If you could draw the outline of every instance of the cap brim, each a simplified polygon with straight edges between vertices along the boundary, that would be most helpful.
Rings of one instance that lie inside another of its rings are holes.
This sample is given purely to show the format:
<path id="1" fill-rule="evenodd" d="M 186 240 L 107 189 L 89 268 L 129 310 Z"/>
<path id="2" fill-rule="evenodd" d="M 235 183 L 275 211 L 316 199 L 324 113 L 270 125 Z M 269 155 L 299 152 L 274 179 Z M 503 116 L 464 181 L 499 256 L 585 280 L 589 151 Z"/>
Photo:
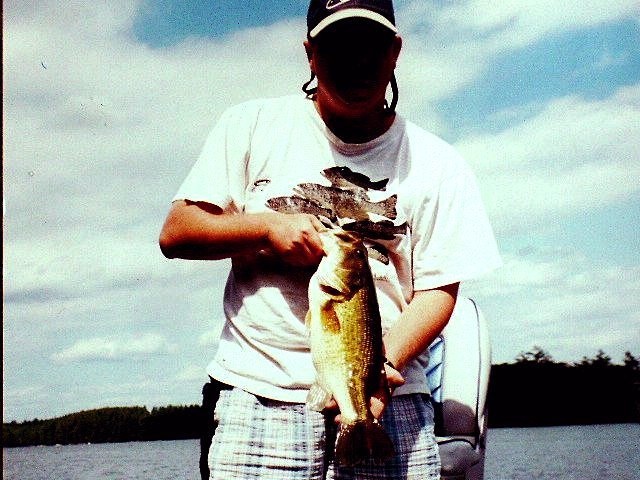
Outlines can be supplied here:
<path id="1" fill-rule="evenodd" d="M 309 32 L 309 37 L 314 38 L 324 29 L 335 22 L 345 19 L 352 18 L 360 18 L 372 20 L 384 26 L 394 33 L 398 33 L 397 28 L 387 19 L 383 16 L 370 10 L 358 8 L 348 8 L 337 11 L 321 21 Z"/>

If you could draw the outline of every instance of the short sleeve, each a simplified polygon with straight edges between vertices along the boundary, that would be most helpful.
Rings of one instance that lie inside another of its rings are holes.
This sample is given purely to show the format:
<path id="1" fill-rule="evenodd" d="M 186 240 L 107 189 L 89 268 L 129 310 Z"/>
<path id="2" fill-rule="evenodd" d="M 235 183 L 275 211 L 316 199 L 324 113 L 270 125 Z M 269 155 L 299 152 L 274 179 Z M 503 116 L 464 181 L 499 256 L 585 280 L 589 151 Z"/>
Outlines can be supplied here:
<path id="1" fill-rule="evenodd" d="M 246 171 L 249 155 L 252 131 L 255 115 L 252 115 L 251 105 L 243 104 L 226 110 L 209 134 L 199 157 L 172 200 L 180 200 L 203 201 L 216 205 L 226 211 L 241 210 L 244 199 L 244 193 L 246 189 Z"/>
<path id="2" fill-rule="evenodd" d="M 442 181 L 436 199 L 431 199 L 429 213 L 417 220 L 414 233 L 413 252 L 413 274 L 414 290 L 425 290 L 471 279 L 501 266 L 501 261 L 493 231 L 484 208 L 479 189 L 474 175 L 465 163 L 461 161 L 460 168 L 455 175 L 450 175 Z"/>

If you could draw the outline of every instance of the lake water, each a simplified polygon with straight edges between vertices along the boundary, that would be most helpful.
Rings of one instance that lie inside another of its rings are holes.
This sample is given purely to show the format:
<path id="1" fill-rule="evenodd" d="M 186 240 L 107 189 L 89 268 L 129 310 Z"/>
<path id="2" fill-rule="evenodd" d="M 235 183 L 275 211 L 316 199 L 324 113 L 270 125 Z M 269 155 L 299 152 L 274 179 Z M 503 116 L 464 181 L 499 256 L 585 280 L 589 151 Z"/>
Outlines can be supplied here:
<path id="1" fill-rule="evenodd" d="M 640 480 L 640 425 L 636 424 L 608 425 L 490 430 L 486 457 L 485 480 Z M 198 466 L 199 444 L 197 440 L 145 442 L 3 449 L 3 479 L 10 480 L 199 480 Z"/>

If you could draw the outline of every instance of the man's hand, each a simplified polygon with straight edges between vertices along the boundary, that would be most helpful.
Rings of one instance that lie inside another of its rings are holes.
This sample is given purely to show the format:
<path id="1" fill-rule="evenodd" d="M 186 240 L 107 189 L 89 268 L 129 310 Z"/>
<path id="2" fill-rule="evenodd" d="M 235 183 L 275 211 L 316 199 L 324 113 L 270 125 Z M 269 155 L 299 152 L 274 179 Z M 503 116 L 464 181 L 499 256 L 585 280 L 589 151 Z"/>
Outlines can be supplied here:
<path id="1" fill-rule="evenodd" d="M 387 364 L 385 366 L 386 382 L 374 393 L 370 399 L 370 411 L 375 419 L 379 419 L 390 401 L 393 391 L 399 386 L 403 385 L 405 381 L 401 374 L 394 368 Z M 336 412 L 335 422 L 338 423 L 341 421 L 341 417 L 337 403 L 332 397 L 327 403 L 325 407 L 325 411 L 332 411 Z"/>
<path id="2" fill-rule="evenodd" d="M 370 400 L 370 410 L 374 418 L 379 419 L 382 415 L 385 409 L 391 400 L 392 392 L 399 386 L 403 385 L 405 381 L 401 374 L 387 363 L 384 365 L 386 376 L 386 385 L 377 390 L 372 396 Z"/>
<path id="3" fill-rule="evenodd" d="M 178 200 L 173 203 L 162 230 L 159 239 L 161 250 L 167 258 L 181 258 L 197 260 L 217 260 L 225 258 L 250 258 L 257 255 L 271 256 L 278 261 L 297 266 L 310 267 L 317 266 L 324 254 L 318 231 L 326 229 L 317 218 L 308 214 L 289 214 L 274 212 L 266 212 L 251 214 L 224 213 L 220 207 L 204 202 L 193 202 L 185 200 Z"/>
<path id="4" fill-rule="evenodd" d="M 269 246 L 268 251 L 288 264 L 296 266 L 313 266 L 319 263 L 324 253 L 318 232 L 325 228 L 315 216 L 308 214 L 290 214 L 274 213 L 268 215 L 268 226 L 266 239 Z"/>

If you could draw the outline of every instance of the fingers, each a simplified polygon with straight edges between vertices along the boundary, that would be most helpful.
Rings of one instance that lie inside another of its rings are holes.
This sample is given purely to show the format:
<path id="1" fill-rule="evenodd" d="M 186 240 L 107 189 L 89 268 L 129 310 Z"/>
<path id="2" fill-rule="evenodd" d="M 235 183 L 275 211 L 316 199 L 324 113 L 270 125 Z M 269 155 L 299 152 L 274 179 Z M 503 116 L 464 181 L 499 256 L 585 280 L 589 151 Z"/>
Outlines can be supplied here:
<path id="1" fill-rule="evenodd" d="M 310 219 L 314 228 L 316 232 L 319 232 L 323 230 L 326 230 L 327 228 L 318 218 L 312 215 L 310 215 Z"/>
<path id="2" fill-rule="evenodd" d="M 393 391 L 397 387 L 402 385 L 406 382 L 404 378 L 399 371 L 394 368 L 387 362 L 384 366 L 388 387 Z"/>
<path id="3" fill-rule="evenodd" d="M 371 413 L 375 419 L 379 419 L 384 411 L 389 401 L 390 397 L 382 391 L 381 394 L 372 396 L 370 400 L 370 409 Z"/>
<path id="4" fill-rule="evenodd" d="M 323 410 L 324 413 L 329 416 L 334 415 L 333 419 L 334 423 L 339 424 L 342 418 L 340 414 L 339 407 L 335 399 L 332 396 L 327 402 Z"/>
<path id="5" fill-rule="evenodd" d="M 373 393 L 369 401 L 369 408 L 372 415 L 375 419 L 379 419 L 391 400 L 392 394 L 396 387 L 403 385 L 405 380 L 401 373 L 386 362 L 385 367 L 386 381 Z M 324 410 L 328 413 L 336 413 L 334 420 L 335 423 L 340 423 L 341 417 L 337 403 L 333 397 L 326 403 Z"/>
<path id="6" fill-rule="evenodd" d="M 370 400 L 370 410 L 374 418 L 379 419 L 382 415 L 385 409 L 391 400 L 391 397 L 395 388 L 404 384 L 405 380 L 398 370 L 393 367 L 388 362 L 384 364 L 386 381 L 379 389 L 375 391 Z"/>
<path id="7" fill-rule="evenodd" d="M 310 266 L 317 265 L 324 254 L 320 237 L 317 233 L 325 227 L 315 216 L 307 214 L 285 214 L 275 213 L 268 218 L 269 224 L 268 240 L 272 251 L 287 263 L 296 266 Z"/>
<path id="8" fill-rule="evenodd" d="M 338 410 L 338 405 L 334 398 L 332 396 L 331 398 L 325 405 L 325 410 Z"/>

